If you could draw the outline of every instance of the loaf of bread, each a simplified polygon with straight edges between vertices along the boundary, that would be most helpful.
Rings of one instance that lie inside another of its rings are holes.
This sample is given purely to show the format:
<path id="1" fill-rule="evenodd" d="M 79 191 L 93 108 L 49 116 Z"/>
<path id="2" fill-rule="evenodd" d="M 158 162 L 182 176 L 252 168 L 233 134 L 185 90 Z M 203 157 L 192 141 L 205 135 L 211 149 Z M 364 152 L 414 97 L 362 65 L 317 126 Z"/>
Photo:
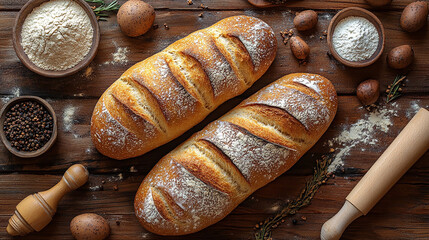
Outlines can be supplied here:
<path id="1" fill-rule="evenodd" d="M 330 81 L 320 75 L 310 74 L 290 74 L 269 85 L 244 101 L 228 113 L 204 128 L 160 160 L 143 181 L 136 195 L 134 204 L 136 216 L 146 229 L 159 235 L 181 235 L 196 232 L 222 219 L 247 197 L 261 187 L 272 181 L 295 164 L 302 155 L 313 146 L 327 129 L 335 115 L 337 107 L 337 98 L 335 90 Z"/>
<path id="2" fill-rule="evenodd" d="M 205 29 L 192 33 L 188 36 L 172 44 L 162 51 L 133 66 L 129 69 L 105 91 L 96 105 L 93 114 L 91 122 L 91 136 L 94 144 L 100 153 L 115 159 L 125 159 L 141 155 L 176 138 L 204 119 L 208 114 L 225 101 L 241 94 L 265 73 L 275 58 L 277 43 L 272 29 L 263 21 L 254 17 L 242 16 L 228 17 Z"/>

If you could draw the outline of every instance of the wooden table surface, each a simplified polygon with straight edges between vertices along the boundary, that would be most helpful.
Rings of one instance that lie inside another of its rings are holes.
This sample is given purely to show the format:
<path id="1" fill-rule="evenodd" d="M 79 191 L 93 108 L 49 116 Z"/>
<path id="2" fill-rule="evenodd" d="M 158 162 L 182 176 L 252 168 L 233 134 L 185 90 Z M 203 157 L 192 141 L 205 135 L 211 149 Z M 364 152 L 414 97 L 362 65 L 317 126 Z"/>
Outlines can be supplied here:
<path id="1" fill-rule="evenodd" d="M 52 149 L 40 157 L 32 159 L 21 159 L 10 154 L 2 144 L 0 148 L 0 239 L 9 239 L 5 227 L 17 204 L 29 194 L 47 189 L 57 183 L 66 169 L 73 164 L 80 163 L 87 167 L 91 175 L 88 183 L 63 199 L 52 222 L 40 232 L 29 235 L 25 239 L 71 239 L 69 224 L 72 218 L 78 214 L 90 212 L 102 215 L 109 221 L 111 228 L 110 239 L 252 239 L 255 224 L 274 214 L 281 204 L 296 197 L 311 174 L 315 159 L 330 150 L 326 143 L 361 119 L 368 119 L 371 113 L 363 109 L 355 96 L 355 89 L 359 82 L 369 78 L 378 79 L 383 92 L 399 72 L 389 69 L 386 64 L 386 54 L 391 48 L 404 44 L 412 45 L 416 54 L 415 61 L 409 70 L 404 95 L 393 104 L 380 103 L 380 107 L 388 112 L 392 123 L 385 132 L 376 129 L 370 137 L 378 141 L 377 145 L 359 144 L 352 147 L 349 155 L 343 156 L 344 169 L 336 172 L 336 177 L 320 188 L 310 206 L 300 210 L 298 214 L 289 218 L 273 232 L 274 239 L 319 239 L 321 225 L 336 213 L 342 205 L 346 196 L 406 124 L 419 107 L 429 108 L 429 41 L 428 26 L 416 33 L 406 33 L 400 29 L 399 22 L 401 11 L 412 0 L 394 0 L 391 5 L 381 9 L 372 9 L 362 0 L 319 0 L 291 1 L 286 8 L 256 9 L 244 0 L 194 1 L 194 5 L 188 5 L 186 0 L 148 0 L 156 9 L 155 23 L 160 27 L 138 38 L 127 38 L 120 31 L 114 15 L 106 22 L 100 22 L 101 41 L 98 53 L 91 65 L 92 73 L 87 74 L 83 71 L 67 78 L 51 79 L 39 76 L 28 70 L 17 58 L 12 45 L 12 30 L 14 19 L 26 0 L 0 0 L 0 106 L 18 95 L 35 95 L 45 98 L 52 104 L 58 118 L 59 130 L 57 142 Z M 133 206 L 134 195 L 141 181 L 160 158 L 208 123 L 216 119 L 252 93 L 282 76 L 294 72 L 308 72 L 320 74 L 330 79 L 335 86 L 339 96 L 339 106 L 336 118 L 325 135 L 293 168 L 270 184 L 254 193 L 222 221 L 202 231 L 185 237 L 167 238 L 151 234 L 141 227 L 134 215 Z M 196 30 L 209 26 L 226 17 L 241 14 L 258 17 L 265 21 L 274 29 L 279 43 L 277 57 L 267 73 L 242 95 L 225 103 L 211 114 L 201 123 L 177 139 L 138 158 L 121 161 L 106 158 L 97 152 L 90 139 L 90 117 L 96 102 L 105 89 L 109 86 L 129 67 L 161 50 L 173 42 Z M 343 239 L 427 239 L 429 235 L 429 156 L 427 152 L 405 175 L 367 216 L 358 219 L 352 223 L 343 235 Z M 385 51 L 380 60 L 371 66 L 360 69 L 346 68 L 328 57 L 326 39 L 320 39 L 330 20 L 338 10 L 350 6 L 369 8 L 378 16 L 384 25 L 386 33 Z M 304 9 L 315 9 L 319 15 L 319 22 L 316 29 L 308 33 L 298 33 L 311 47 L 309 63 L 304 66 L 298 64 L 291 54 L 289 47 L 283 44 L 279 32 L 293 27 L 292 22 L 295 12 Z M 129 50 L 127 63 L 108 63 L 119 46 Z M 338 152 L 345 146 L 333 145 Z M 204 10 L 198 7 L 202 3 L 209 8 Z M 96 190 L 103 182 L 104 191 Z M 167 31 L 163 26 L 164 22 L 170 27 Z M 297 219 L 299 224 L 292 224 L 292 219 Z M 306 221 L 301 220 L 301 216 L 306 217 Z"/>

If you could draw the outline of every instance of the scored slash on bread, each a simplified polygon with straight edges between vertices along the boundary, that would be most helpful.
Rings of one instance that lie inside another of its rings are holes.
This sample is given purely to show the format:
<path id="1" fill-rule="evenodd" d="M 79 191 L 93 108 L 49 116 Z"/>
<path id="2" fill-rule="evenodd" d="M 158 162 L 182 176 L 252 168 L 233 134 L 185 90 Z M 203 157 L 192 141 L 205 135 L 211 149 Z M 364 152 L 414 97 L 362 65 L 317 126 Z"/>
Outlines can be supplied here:
<path id="1" fill-rule="evenodd" d="M 208 114 L 225 101 L 241 94 L 263 75 L 275 58 L 277 43 L 274 33 L 269 25 L 257 18 L 245 16 L 234 16 L 222 20 L 208 28 L 197 31 L 175 42 L 162 51 L 133 66 L 129 69 L 105 91 L 95 107 L 91 121 L 91 134 L 94 144 L 100 153 L 115 159 L 124 159 L 139 156 L 151 150 L 176 138 L 204 119 Z"/>
<path id="2" fill-rule="evenodd" d="M 291 74 L 285 76 L 264 88 L 247 99 L 219 119 L 211 123 L 160 160 L 142 182 L 135 198 L 135 213 L 142 225 L 149 231 L 162 235 L 183 235 L 198 231 L 221 220 L 253 192 L 272 181 L 294 165 L 301 156 L 312 147 L 327 129 L 334 118 L 337 108 L 337 95 L 331 82 L 322 76 L 314 74 Z"/>

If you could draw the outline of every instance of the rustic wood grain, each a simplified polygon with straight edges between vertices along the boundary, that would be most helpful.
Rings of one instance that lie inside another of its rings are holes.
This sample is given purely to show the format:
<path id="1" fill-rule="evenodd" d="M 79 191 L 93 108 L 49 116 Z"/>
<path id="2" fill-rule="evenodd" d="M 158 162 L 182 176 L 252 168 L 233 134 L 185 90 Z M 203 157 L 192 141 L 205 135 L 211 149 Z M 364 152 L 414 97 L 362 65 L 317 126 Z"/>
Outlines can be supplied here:
<path id="1" fill-rule="evenodd" d="M 47 189 L 56 183 L 63 173 L 71 164 L 79 162 L 87 166 L 91 174 L 89 183 L 66 197 L 60 205 L 56 216 L 51 224 L 41 232 L 27 237 L 29 239 L 43 239 L 47 237 L 66 239 L 70 239 L 68 225 L 71 219 L 78 214 L 86 212 L 95 212 L 106 217 L 112 227 L 112 239 L 124 238 L 131 239 L 139 237 L 149 239 L 165 239 L 146 232 L 138 223 L 134 215 L 132 206 L 135 192 L 145 175 L 160 157 L 184 140 L 193 132 L 203 127 L 206 123 L 229 109 L 236 102 L 227 104 L 225 108 L 211 116 L 198 126 L 178 139 L 139 158 L 123 161 L 109 160 L 97 153 L 89 139 L 89 113 L 95 103 L 93 99 L 81 100 L 75 99 L 66 101 L 58 100 L 50 101 L 55 109 L 65 109 L 69 106 L 74 106 L 83 101 L 82 106 L 76 111 L 75 120 L 69 131 L 58 136 L 59 141 L 52 152 L 61 152 L 64 158 L 57 158 L 49 153 L 37 159 L 27 160 L 16 158 L 1 149 L 0 156 L 10 156 L 8 162 L 1 162 L 0 182 L 3 186 L 0 190 L 0 223 L 0 239 L 7 238 L 4 231 L 6 222 L 17 203 L 29 194 Z M 297 195 L 310 175 L 315 158 L 328 151 L 327 141 L 337 136 L 345 126 L 355 122 L 367 114 L 354 96 L 340 96 L 339 101 L 339 110 L 334 122 L 320 141 L 289 171 L 270 184 L 256 192 L 221 222 L 198 233 L 186 237 L 186 239 L 247 239 L 253 235 L 253 226 L 258 222 L 275 213 L 278 206 Z M 295 216 L 289 219 L 273 233 L 280 239 L 317 239 L 321 225 L 341 207 L 346 196 L 353 187 L 405 125 L 412 115 L 412 110 L 402 111 L 415 104 L 429 108 L 429 97 L 417 97 L 410 96 L 398 99 L 396 107 L 385 105 L 385 109 L 396 109 L 397 117 L 392 116 L 393 125 L 388 133 L 380 132 L 374 136 L 383 144 L 370 148 L 364 145 L 357 145 L 345 159 L 344 172 L 336 172 L 337 176 L 321 188 L 310 206 L 302 210 Z M 415 239 L 422 239 L 429 234 L 429 224 L 426 220 L 429 212 L 424 203 L 429 199 L 428 181 L 429 177 L 429 164 L 426 160 L 429 156 L 428 152 L 417 163 L 369 215 L 354 222 L 345 233 L 344 239 L 369 239 L 376 236 L 380 239 L 384 236 L 396 236 L 391 239 L 406 239 L 411 236 Z M 103 185 L 104 191 L 93 191 L 94 187 Z M 59 117 L 59 128 L 64 128 L 63 118 Z M 291 219 L 300 220 L 297 226 L 291 223 Z M 139 172 L 129 172 L 132 165 Z M 308 221 L 302 221 L 300 216 L 305 216 Z M 120 189 L 117 191 L 112 190 L 115 185 Z M 91 149 L 89 156 L 84 149 Z M 117 220 L 121 221 L 120 226 L 115 225 Z M 366 152 L 361 152 L 361 148 L 366 148 Z M 371 230 L 367 231 L 370 223 Z"/>
<path id="2" fill-rule="evenodd" d="M 328 58 L 326 41 L 319 38 L 338 9 L 353 6 L 369 8 L 363 0 L 318 0 L 292 1 L 285 7 L 270 9 L 255 9 L 245 0 L 223 1 L 206 1 L 194 0 L 194 5 L 187 5 L 187 0 L 148 0 L 157 10 L 156 24 L 160 27 L 138 38 L 129 38 L 120 33 L 114 16 L 106 22 L 100 22 L 101 40 L 99 51 L 91 66 L 93 73 L 86 77 L 83 71 L 67 78 L 50 79 L 39 76 L 26 69 L 18 60 L 12 46 L 11 30 L 15 16 L 26 0 L 0 0 L 0 107 L 13 97 L 20 95 L 36 95 L 47 99 L 56 111 L 59 129 L 58 139 L 51 151 L 37 158 L 31 159 L 16 158 L 0 144 L 0 239 L 12 239 L 5 232 L 7 221 L 20 201 L 29 194 L 47 189 L 56 184 L 67 168 L 75 163 L 81 163 L 88 167 L 91 175 L 88 183 L 63 199 L 52 222 L 40 232 L 29 235 L 24 239 L 72 239 L 69 229 L 69 223 L 74 216 L 87 212 L 94 212 L 106 217 L 112 229 L 111 239 L 252 239 L 255 224 L 274 214 L 281 204 L 296 197 L 310 175 L 316 158 L 329 151 L 328 141 L 338 136 L 343 130 L 369 114 L 360 104 L 354 95 L 356 86 L 364 79 L 373 78 L 380 80 L 383 91 L 398 72 L 388 68 L 385 59 L 387 52 L 393 47 L 404 44 L 412 44 L 416 53 L 416 60 L 409 71 L 404 95 L 392 104 L 386 104 L 380 99 L 381 108 L 391 110 L 392 125 L 387 133 L 377 131 L 374 136 L 380 143 L 375 146 L 359 145 L 351 149 L 350 154 L 344 157 L 344 171 L 336 171 L 336 177 L 321 187 L 310 206 L 301 210 L 273 232 L 274 239 L 319 239 L 321 225 L 336 213 L 343 205 L 345 197 L 397 135 L 416 111 L 416 106 L 429 108 L 429 61 L 428 26 L 415 34 L 404 33 L 399 26 L 400 11 L 413 0 L 395 0 L 386 8 L 372 9 L 383 23 L 386 31 L 386 49 L 380 60 L 372 66 L 361 69 L 347 68 Z M 149 233 L 140 226 L 134 214 L 133 203 L 135 192 L 144 177 L 161 157 L 206 125 L 221 116 L 251 94 L 282 76 L 292 72 L 309 72 L 321 74 L 333 82 L 340 96 L 337 116 L 324 136 L 291 170 L 263 188 L 257 191 L 222 221 L 198 233 L 183 237 L 161 237 Z M 217 109 L 202 122 L 175 140 L 140 157 L 122 161 L 108 159 L 97 152 L 90 139 L 89 124 L 93 108 L 102 92 L 131 65 L 152 55 L 170 44 L 194 31 L 209 26 L 223 18 L 241 14 L 259 17 L 272 26 L 279 42 L 276 60 L 264 76 L 242 95 L 227 102 Z M 427 206 L 429 199 L 429 153 L 426 153 L 404 176 L 369 214 L 354 221 L 345 232 L 342 239 L 426 239 L 429 234 L 429 210 Z M 291 54 L 289 47 L 281 43 L 280 31 L 292 28 L 292 22 L 295 12 L 302 9 L 316 9 L 319 14 L 319 25 L 314 31 L 297 34 L 309 43 L 311 50 L 309 64 L 301 67 Z M 111 59 L 117 47 L 127 47 L 130 51 L 128 64 L 103 64 Z M 198 7 L 202 3 L 210 8 L 206 11 Z M 104 191 L 96 191 L 97 187 L 102 185 Z M 292 224 L 292 219 L 299 220 L 297 225 Z M 169 30 L 163 28 L 164 23 L 168 24 Z M 131 166 L 138 172 L 130 172 Z M 115 184 L 120 190 L 113 191 Z M 337 151 L 342 148 L 334 144 Z M 301 220 L 301 216 L 305 216 L 307 221 Z"/>
<path id="3" fill-rule="evenodd" d="M 9 95 L 18 92 L 22 94 L 35 94 L 42 97 L 61 98 L 97 98 L 127 69 L 134 64 L 160 51 L 170 44 L 196 30 L 209 26 L 226 17 L 243 14 L 259 17 L 268 23 L 275 31 L 278 42 L 278 52 L 277 57 L 265 76 L 254 84 L 246 96 L 286 74 L 293 72 L 308 72 L 320 74 L 332 80 L 339 94 L 349 94 L 354 92 L 357 85 L 362 81 L 368 78 L 379 79 L 383 91 L 393 80 L 398 71 L 391 70 L 386 63 L 386 55 L 389 50 L 399 45 L 408 44 L 412 45 L 416 54 L 415 61 L 410 70 L 406 91 L 416 93 L 424 93 L 429 92 L 429 65 L 427 61 L 429 57 L 429 47 L 427 43 L 428 33 L 428 25 L 424 30 L 411 34 L 403 32 L 398 25 L 400 15 L 396 13 L 376 13 L 383 23 L 386 31 L 386 40 L 385 51 L 379 60 L 371 66 L 361 69 L 347 68 L 327 56 L 328 47 L 326 41 L 318 39 L 326 29 L 334 13 L 320 12 L 318 26 L 314 31 L 305 33 L 298 33 L 309 45 L 311 50 L 309 62 L 306 66 L 300 65 L 292 55 L 289 45 L 285 46 L 279 33 L 283 30 L 292 28 L 293 13 L 270 10 L 263 10 L 253 11 L 217 11 L 205 13 L 203 18 L 198 17 L 198 12 L 177 11 L 173 12 L 162 12 L 158 14 L 155 23 L 159 25 L 158 29 L 150 31 L 142 37 L 130 38 L 123 35 L 113 17 L 107 22 L 100 22 L 101 38 L 99 52 L 91 65 L 94 73 L 88 77 L 83 77 L 84 71 L 69 77 L 52 79 L 40 76 L 27 69 L 17 58 L 12 46 L 11 31 L 16 12 L 0 12 L 0 42 L 2 63 L 0 95 Z M 112 55 L 116 50 L 116 46 L 129 48 L 129 62 L 125 64 L 104 64 L 112 59 Z M 164 23 L 168 23 L 169 31 L 163 28 Z"/>
<path id="4" fill-rule="evenodd" d="M 80 162 L 87 166 L 93 173 L 106 173 L 129 172 L 130 167 L 134 166 L 141 174 L 146 174 L 160 158 L 191 136 L 195 132 L 200 130 L 209 123 L 215 120 L 231 109 L 240 102 L 242 98 L 235 98 L 224 104 L 213 112 L 202 122 L 175 140 L 142 156 L 127 160 L 116 160 L 110 159 L 98 153 L 91 141 L 89 124 L 93 109 L 96 103 L 95 99 L 48 100 L 56 112 L 58 120 L 58 134 L 57 141 L 50 151 L 39 157 L 28 159 L 19 158 L 11 154 L 4 146 L 0 144 L 0 155 L 2 159 L 0 163 L 0 173 L 23 172 L 54 172 L 60 174 L 68 168 L 71 164 Z M 354 123 L 367 113 L 367 110 L 363 109 L 355 96 L 340 96 L 338 112 L 328 131 L 309 153 L 325 153 L 329 150 L 324 144 L 338 135 L 346 125 Z M 413 110 L 401 111 L 410 108 L 415 104 L 429 109 L 429 96 L 415 98 L 411 96 L 399 98 L 396 102 L 397 106 L 386 105 L 386 108 L 396 110 L 398 117 L 391 117 L 394 125 L 389 132 L 375 137 L 380 138 L 380 142 L 388 142 L 371 150 L 376 150 L 375 154 L 385 149 L 409 120 L 412 114 Z M 360 147 L 352 151 L 353 160 L 360 161 Z M 369 167 L 369 165 L 362 165 L 366 162 L 359 162 L 359 166 Z M 0 107 L 9 99 L 3 98 Z M 66 115 L 68 111 L 72 115 Z M 364 155 L 372 154 L 369 152 Z"/>
<path id="5" fill-rule="evenodd" d="M 149 3 L 157 10 L 183 10 L 202 11 L 201 4 L 208 7 L 208 10 L 236 10 L 252 8 L 253 6 L 246 0 L 224 1 L 198 0 L 193 0 L 193 5 L 188 5 L 187 0 L 146 0 L 145 2 Z M 353 6 L 367 8 L 375 10 L 381 10 L 378 8 L 373 8 L 367 4 L 365 0 L 350 0 L 346 1 L 342 0 L 290 0 L 282 9 L 290 8 L 295 9 L 340 9 Z M 0 0 L 0 10 L 19 10 L 27 1 L 25 0 Z M 414 0 L 394 0 L 391 5 L 386 6 L 383 10 L 401 10 L 408 4 Z M 121 4 L 127 0 L 118 0 Z M 105 2 L 110 2 L 109 0 Z"/>
<path id="6" fill-rule="evenodd" d="M 247 239 L 252 237 L 254 225 L 272 214 L 289 199 L 295 198 L 309 176 L 300 174 L 305 163 L 296 165 L 288 172 L 270 184 L 254 193 L 227 217 L 218 223 L 200 232 L 185 237 L 165 238 L 146 232 L 139 224 L 133 213 L 133 201 L 135 192 L 144 176 L 128 176 L 120 181 L 116 176 L 91 174 L 89 182 L 79 189 L 67 195 L 59 205 L 57 213 L 50 225 L 38 233 L 29 235 L 25 239 L 72 239 L 68 228 L 70 220 L 76 215 L 87 212 L 98 213 L 106 218 L 112 228 L 112 233 L 110 239 L 203 239 Z M 429 167 L 425 155 L 392 189 L 368 215 L 355 221 L 346 231 L 342 239 L 424 239 L 429 233 L 429 224 L 426 219 L 429 212 L 425 205 L 429 197 L 428 184 L 429 178 Z M 285 223 L 273 232 L 275 239 L 317 239 L 320 233 L 320 228 L 324 222 L 337 212 L 342 205 L 345 198 L 366 170 L 356 173 L 346 173 L 338 175 L 320 189 L 310 206 L 299 211 L 297 215 L 287 219 Z M 7 220 L 13 212 L 14 207 L 21 199 L 34 192 L 44 190 L 52 186 L 60 179 L 60 175 L 6 174 L 0 176 L 0 182 L 4 185 L 0 190 L 0 197 L 2 201 L 0 208 L 0 239 L 12 239 L 5 234 Z M 102 180 L 106 182 L 103 191 L 90 191 L 92 187 L 101 185 Z M 376 160 L 375 156 L 364 161 L 372 162 Z M 304 161 L 312 163 L 312 159 L 302 159 L 300 163 Z M 299 220 L 297 225 L 292 224 L 292 219 Z M 118 191 L 113 190 L 114 185 L 118 186 Z M 307 217 L 306 221 L 301 220 L 301 216 Z M 119 227 L 115 221 L 120 221 Z"/>

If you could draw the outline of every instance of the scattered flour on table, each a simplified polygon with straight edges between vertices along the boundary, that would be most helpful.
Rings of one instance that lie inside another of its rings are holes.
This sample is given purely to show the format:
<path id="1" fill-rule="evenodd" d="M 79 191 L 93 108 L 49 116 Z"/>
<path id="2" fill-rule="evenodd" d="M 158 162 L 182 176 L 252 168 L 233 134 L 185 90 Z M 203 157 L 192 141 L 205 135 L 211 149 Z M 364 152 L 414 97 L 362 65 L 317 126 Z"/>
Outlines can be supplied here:
<path id="1" fill-rule="evenodd" d="M 379 109 L 364 115 L 365 116 L 356 122 L 350 125 L 346 126 L 340 135 L 328 141 L 327 144 L 331 147 L 338 146 L 333 161 L 327 170 L 330 172 L 335 172 L 336 170 L 344 165 L 343 158 L 349 155 L 350 151 L 356 147 L 361 147 L 364 151 L 366 146 L 376 146 L 379 142 L 375 135 L 382 132 L 386 134 L 389 130 L 389 127 L 393 125 L 391 118 L 394 117 L 398 117 L 397 111 L 395 109 L 399 109 L 397 103 L 393 103 L 390 110 L 384 106 Z"/>
<path id="2" fill-rule="evenodd" d="M 90 147 L 85 150 L 86 154 L 91 154 L 93 151 L 91 147 Z"/>
<path id="3" fill-rule="evenodd" d="M 14 97 L 18 97 L 21 96 L 21 89 L 17 87 L 15 87 L 12 89 L 12 93 Z"/>
<path id="4" fill-rule="evenodd" d="M 406 113 L 406 117 L 409 119 L 413 118 L 416 113 L 421 109 L 419 108 L 424 108 L 429 109 L 429 105 L 423 106 L 421 106 L 421 101 L 419 100 L 414 100 L 410 102 L 410 107 L 407 109 Z"/>
<path id="5" fill-rule="evenodd" d="M 116 63 L 120 64 L 124 64 L 128 62 L 129 61 L 127 55 L 129 53 L 129 49 L 126 47 L 119 47 L 115 42 L 114 45 L 116 46 L 116 50 L 113 54 L 112 52 L 112 59 L 111 61 L 107 61 L 103 64 L 116 64 Z"/>
<path id="6" fill-rule="evenodd" d="M 70 132 L 72 128 L 74 119 L 74 115 L 77 108 L 71 105 L 69 105 L 64 109 L 63 116 L 63 121 L 64 129 L 66 132 Z"/>
<path id="7" fill-rule="evenodd" d="M 3 103 L 7 103 L 8 102 L 13 98 L 20 97 L 21 95 L 21 89 L 18 87 L 13 87 L 11 91 L 12 96 L 4 97 L 2 99 Z"/>
<path id="8" fill-rule="evenodd" d="M 249 16 L 257 17 L 259 13 L 251 9 L 247 9 L 244 11 L 244 15 Z"/>
<path id="9" fill-rule="evenodd" d="M 143 232 L 143 234 L 142 232 L 140 236 L 141 238 L 142 239 L 149 239 L 152 235 L 151 234 L 147 232 Z"/>

